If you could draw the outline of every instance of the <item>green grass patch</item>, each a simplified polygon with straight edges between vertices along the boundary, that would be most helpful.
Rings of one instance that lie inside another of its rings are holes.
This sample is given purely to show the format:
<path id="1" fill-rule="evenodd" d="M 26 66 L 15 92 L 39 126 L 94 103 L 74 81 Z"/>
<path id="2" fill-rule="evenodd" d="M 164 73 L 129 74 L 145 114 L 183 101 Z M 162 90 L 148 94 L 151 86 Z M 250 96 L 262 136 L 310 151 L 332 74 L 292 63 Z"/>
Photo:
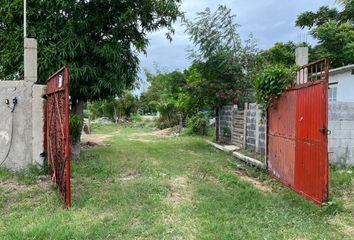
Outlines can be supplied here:
<path id="1" fill-rule="evenodd" d="M 353 176 L 350 170 L 332 168 L 330 172 L 331 182 L 331 202 L 322 208 L 315 205 L 269 178 L 266 173 L 247 166 L 229 155 L 214 149 L 205 142 L 205 138 L 183 134 L 179 136 L 162 136 L 146 135 L 153 131 L 142 126 L 124 125 L 94 126 L 94 133 L 114 135 L 108 142 L 111 147 L 98 147 L 83 150 L 81 160 L 72 162 L 72 209 L 65 209 L 57 191 L 50 186 L 38 184 L 36 180 L 43 172 L 31 169 L 16 174 L 0 169 L 0 239 L 351 239 L 353 235 L 349 226 L 353 226 L 353 198 L 349 197 L 353 188 Z M 241 170 L 260 182 L 271 186 L 271 191 L 262 191 L 253 184 L 240 177 L 236 172 Z"/>

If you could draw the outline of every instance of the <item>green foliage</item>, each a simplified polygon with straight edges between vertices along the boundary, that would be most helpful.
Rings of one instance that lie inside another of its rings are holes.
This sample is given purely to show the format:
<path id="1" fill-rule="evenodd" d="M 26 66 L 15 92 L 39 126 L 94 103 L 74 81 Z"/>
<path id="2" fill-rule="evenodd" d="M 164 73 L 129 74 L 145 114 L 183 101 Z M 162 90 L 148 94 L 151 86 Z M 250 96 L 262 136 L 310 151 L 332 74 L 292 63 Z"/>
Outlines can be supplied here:
<path id="1" fill-rule="evenodd" d="M 33 184 L 24 186 L 17 182 L 15 173 L 5 173 L 0 169 L 0 206 L 1 216 L 0 239 L 8 240 L 19 239 L 179 239 L 352 239 L 351 228 L 354 224 L 353 213 L 354 209 L 349 197 L 353 189 L 353 185 L 340 186 L 344 190 L 342 195 L 337 195 L 336 186 L 331 185 L 331 195 L 339 200 L 347 200 L 345 211 L 330 212 L 308 201 L 272 180 L 267 176 L 262 177 L 255 172 L 250 175 L 252 182 L 242 175 L 254 170 L 231 156 L 214 149 L 205 142 L 205 138 L 193 136 L 169 137 L 145 136 L 150 130 L 145 128 L 111 125 L 97 127 L 94 133 L 115 135 L 110 141 L 111 147 L 83 149 L 81 161 L 72 162 L 71 171 L 76 180 L 72 181 L 73 207 L 69 210 L 64 209 L 60 194 L 42 182 L 37 184 L 38 178 L 34 178 Z M 271 191 L 262 191 L 258 186 L 270 186 Z M 337 176 L 331 168 L 330 179 Z M 146 141 L 132 140 L 132 138 L 150 140 Z M 163 221 L 167 217 L 174 221 Z"/>
<path id="2" fill-rule="evenodd" d="M 221 141 L 221 143 L 228 144 L 230 144 L 231 138 L 231 129 L 227 127 L 225 127 L 221 129 L 221 135 L 219 141 Z"/>
<path id="3" fill-rule="evenodd" d="M 175 126 L 178 124 L 178 111 L 176 108 L 175 102 L 171 99 L 161 99 L 157 104 L 156 106 L 158 111 L 160 115 L 156 122 L 157 127 L 161 129 L 163 129 Z"/>
<path id="4" fill-rule="evenodd" d="M 178 115 L 185 111 L 185 106 L 182 100 L 186 87 L 186 78 L 184 73 L 178 71 L 168 72 L 163 72 L 158 69 L 156 74 L 153 74 L 147 71 L 146 72 L 147 79 L 150 84 L 148 89 L 140 98 L 140 106 L 144 104 L 148 106 L 143 108 L 143 112 L 149 109 L 149 112 L 159 112 L 160 115 L 156 123 L 159 128 L 165 128 L 174 126 L 178 124 Z"/>
<path id="5" fill-rule="evenodd" d="M 279 42 L 275 43 L 275 45 L 269 49 L 263 52 L 262 54 L 267 64 L 275 65 L 277 64 L 281 64 L 285 66 L 292 66 L 295 62 L 295 49 L 300 46 L 290 41 L 286 43 Z"/>
<path id="6" fill-rule="evenodd" d="M 208 133 L 208 126 L 209 122 L 208 117 L 206 114 L 207 113 L 199 112 L 197 114 L 193 116 L 188 119 L 188 127 L 190 128 L 191 132 L 198 135 L 202 135 L 206 136 Z"/>
<path id="7" fill-rule="evenodd" d="M 39 83 L 45 83 L 48 77 L 65 64 L 69 64 L 70 72 L 70 90 L 72 98 L 87 100 L 109 99 L 121 94 L 125 90 L 133 87 L 137 77 L 139 63 L 138 54 L 145 51 L 149 43 L 147 33 L 156 31 L 163 28 L 167 28 L 166 36 L 170 40 L 174 30 L 172 25 L 181 14 L 180 9 L 181 0 L 136 0 L 132 1 L 118 0 L 114 1 L 98 0 L 93 1 L 61 0 L 42 0 L 40 1 L 28 1 L 28 36 L 38 40 L 38 49 Z M 23 74 L 23 1 L 3 0 L 0 4 L 0 79 L 21 79 Z"/>
<path id="8" fill-rule="evenodd" d="M 70 114 L 69 128 L 70 130 L 70 138 L 71 142 L 75 143 L 80 141 L 82 129 L 83 129 L 83 122 L 81 118 L 81 117 L 75 114 Z"/>
<path id="9" fill-rule="evenodd" d="M 313 53 L 318 59 L 324 56 L 328 56 L 330 60 L 331 67 L 338 67 L 354 63 L 354 28 L 352 24 L 348 22 L 344 23 L 340 23 L 332 21 L 325 23 L 313 30 L 313 36 L 319 40 L 319 45 L 314 48 Z"/>
<path id="10" fill-rule="evenodd" d="M 115 118 L 119 119 L 130 118 L 131 114 L 136 113 L 137 109 L 137 98 L 130 92 L 126 92 L 120 97 L 107 100 L 97 101 L 91 102 L 87 104 L 87 108 L 89 112 L 91 118 L 94 119 L 102 117 L 107 117 L 115 121 Z"/>
<path id="11" fill-rule="evenodd" d="M 282 65 L 269 65 L 262 70 L 258 75 L 256 79 L 256 85 L 255 83 L 256 91 L 256 99 L 257 103 L 262 107 L 260 108 L 266 109 L 271 103 L 273 99 L 280 95 L 283 91 L 292 86 L 294 79 L 294 73 L 293 69 L 289 69 Z"/>
<path id="12" fill-rule="evenodd" d="M 299 15 L 296 21 L 296 25 L 302 28 L 307 27 L 311 29 L 311 35 L 320 42 L 319 44 L 313 48 L 310 52 L 312 56 L 311 59 L 313 60 L 325 57 L 329 57 L 330 61 L 330 67 L 333 68 L 345 65 L 352 64 L 354 60 L 354 9 L 354 1 L 341 0 L 337 2 L 343 6 L 342 10 L 335 9 L 331 9 L 325 6 L 319 8 L 318 12 L 305 12 Z"/>
<path id="13" fill-rule="evenodd" d="M 211 12 L 209 8 L 204 11 L 198 13 L 197 18 L 192 21 L 185 19 L 186 31 L 190 36 L 190 39 L 198 50 L 191 52 L 190 56 L 193 60 L 204 81 L 200 82 L 201 95 L 207 106 L 213 109 L 226 104 L 241 102 L 249 97 L 252 86 L 250 78 L 244 76 L 255 67 L 255 62 L 257 50 L 254 40 L 250 37 L 243 45 L 237 30 L 238 25 L 235 21 L 235 17 L 227 7 L 220 4 L 218 8 L 215 12 Z"/>
<path id="14" fill-rule="evenodd" d="M 141 115 L 137 114 L 132 114 L 134 115 L 131 115 L 130 119 L 134 122 L 142 122 L 142 120 L 143 120 Z"/>

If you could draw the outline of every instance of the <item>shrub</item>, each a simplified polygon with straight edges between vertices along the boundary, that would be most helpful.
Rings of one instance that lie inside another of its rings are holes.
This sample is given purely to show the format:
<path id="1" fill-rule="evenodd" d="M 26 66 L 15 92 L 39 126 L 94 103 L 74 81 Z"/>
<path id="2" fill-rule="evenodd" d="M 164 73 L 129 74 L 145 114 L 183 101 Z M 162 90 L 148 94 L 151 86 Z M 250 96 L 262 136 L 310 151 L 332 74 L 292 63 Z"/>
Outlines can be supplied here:
<path id="1" fill-rule="evenodd" d="M 130 121 L 137 122 L 142 122 L 143 119 L 141 115 L 139 114 L 134 114 L 132 115 L 131 115 L 130 119 L 132 120 Z"/>
<path id="2" fill-rule="evenodd" d="M 197 114 L 193 116 L 188 119 L 188 126 L 192 132 L 192 133 L 200 135 L 207 135 L 208 133 L 208 119 L 207 114 L 202 112 L 198 112 Z"/>
<path id="3" fill-rule="evenodd" d="M 83 127 L 83 123 L 80 116 L 79 116 L 75 114 L 70 114 L 69 129 L 70 127 L 70 136 L 71 142 L 75 143 L 76 142 L 80 141 L 81 133 Z"/>
<path id="4" fill-rule="evenodd" d="M 222 128 L 221 137 L 221 139 L 220 139 L 222 143 L 229 144 L 231 140 L 231 129 L 227 127 L 223 127 L 225 128 Z"/>
<path id="5" fill-rule="evenodd" d="M 267 109 L 270 105 L 273 99 L 278 96 L 284 91 L 292 86 L 295 78 L 294 72 L 295 68 L 287 68 L 282 65 L 271 65 L 266 67 L 257 75 L 255 87 L 256 89 L 256 102 L 260 105 L 262 109 Z"/>

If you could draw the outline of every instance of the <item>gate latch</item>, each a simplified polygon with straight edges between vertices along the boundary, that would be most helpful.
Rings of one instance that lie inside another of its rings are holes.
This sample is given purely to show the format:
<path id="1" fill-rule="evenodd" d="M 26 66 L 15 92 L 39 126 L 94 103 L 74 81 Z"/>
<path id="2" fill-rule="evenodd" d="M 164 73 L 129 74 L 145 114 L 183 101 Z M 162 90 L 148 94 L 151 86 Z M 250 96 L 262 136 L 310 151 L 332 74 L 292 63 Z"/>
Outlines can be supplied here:
<path id="1" fill-rule="evenodd" d="M 331 134 L 331 130 L 330 130 L 326 128 L 320 128 L 320 132 L 324 134 L 330 135 Z"/>

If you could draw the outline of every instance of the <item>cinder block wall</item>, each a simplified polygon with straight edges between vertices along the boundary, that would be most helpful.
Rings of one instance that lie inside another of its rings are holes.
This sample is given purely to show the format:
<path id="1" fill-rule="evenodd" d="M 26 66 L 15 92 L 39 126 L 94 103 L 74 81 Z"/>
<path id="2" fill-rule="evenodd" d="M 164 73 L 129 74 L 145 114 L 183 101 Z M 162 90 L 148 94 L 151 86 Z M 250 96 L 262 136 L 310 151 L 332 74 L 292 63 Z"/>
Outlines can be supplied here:
<path id="1" fill-rule="evenodd" d="M 264 155 L 265 153 L 266 129 L 265 120 L 262 120 L 261 115 L 261 110 L 259 110 L 256 103 L 250 103 L 252 104 L 248 104 L 248 109 L 245 109 L 246 119 L 246 149 L 249 149 L 256 152 Z"/>
<path id="2" fill-rule="evenodd" d="M 232 130 L 233 120 L 233 111 L 234 105 L 226 105 L 222 107 L 221 108 L 219 112 L 219 130 L 220 138 L 222 138 L 223 130 L 225 128 L 229 129 L 231 134 Z M 231 138 L 230 140 L 229 144 L 231 142 Z"/>
<path id="3" fill-rule="evenodd" d="M 354 103 L 340 102 L 333 103 L 329 103 L 328 120 L 328 127 L 331 133 L 328 137 L 328 145 L 329 159 L 330 163 L 339 164 L 347 164 L 354 165 Z"/>

